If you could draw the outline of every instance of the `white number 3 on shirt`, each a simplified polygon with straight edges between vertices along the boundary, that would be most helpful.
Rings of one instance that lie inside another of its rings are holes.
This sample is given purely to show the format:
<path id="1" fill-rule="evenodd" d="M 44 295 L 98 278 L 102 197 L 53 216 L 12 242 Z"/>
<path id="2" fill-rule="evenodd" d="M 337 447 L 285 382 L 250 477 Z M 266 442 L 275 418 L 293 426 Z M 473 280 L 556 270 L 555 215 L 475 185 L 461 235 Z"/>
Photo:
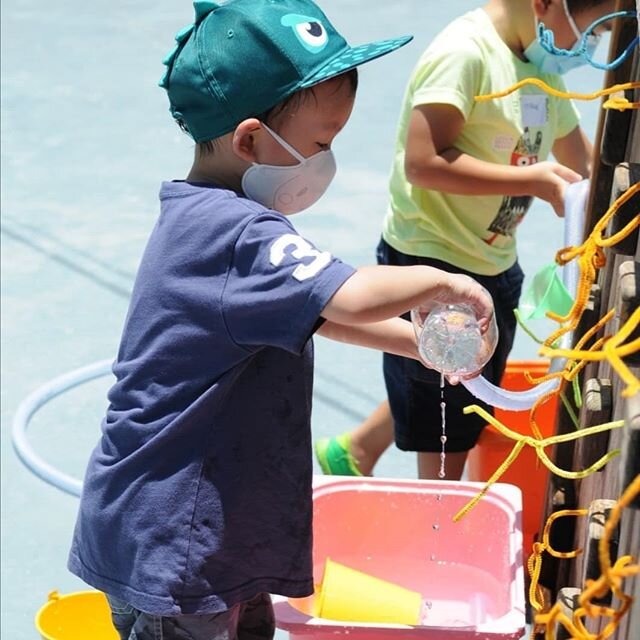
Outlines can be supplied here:
<path id="1" fill-rule="evenodd" d="M 279 266 L 282 262 L 287 254 L 299 261 L 305 258 L 312 258 L 311 262 L 299 264 L 294 270 L 292 275 L 299 281 L 303 281 L 314 276 L 331 262 L 331 254 L 328 252 L 320 252 L 313 248 L 308 242 L 298 235 L 290 234 L 285 234 L 276 240 L 271 247 L 270 252 L 270 261 L 273 266 Z M 294 250 L 288 251 L 291 246 Z"/>

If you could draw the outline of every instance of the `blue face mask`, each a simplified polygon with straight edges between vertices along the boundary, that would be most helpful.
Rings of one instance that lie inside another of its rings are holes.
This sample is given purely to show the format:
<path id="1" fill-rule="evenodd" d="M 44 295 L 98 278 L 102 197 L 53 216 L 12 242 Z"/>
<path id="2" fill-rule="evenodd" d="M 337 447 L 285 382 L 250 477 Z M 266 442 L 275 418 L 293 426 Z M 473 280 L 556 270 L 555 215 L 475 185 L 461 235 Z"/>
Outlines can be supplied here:
<path id="1" fill-rule="evenodd" d="M 536 29 L 537 37 L 524 52 L 525 56 L 543 72 L 558 74 L 563 74 L 574 68 L 585 65 L 593 56 L 601 37 L 588 32 L 582 35 L 569 11 L 566 0 L 562 0 L 563 8 L 566 17 L 576 37 L 576 41 L 571 49 L 562 53 L 554 47 L 553 42 L 554 38 L 553 33 L 536 20 Z"/>
<path id="2" fill-rule="evenodd" d="M 600 38 L 595 35 L 589 35 L 584 43 L 580 39 L 576 41 L 570 52 L 578 52 L 578 47 L 583 46 L 584 55 L 564 56 L 558 55 L 547 50 L 541 43 L 538 37 L 524 50 L 524 56 L 542 72 L 557 74 L 564 74 L 573 69 L 588 64 L 588 60 L 591 59 L 598 45 Z"/>

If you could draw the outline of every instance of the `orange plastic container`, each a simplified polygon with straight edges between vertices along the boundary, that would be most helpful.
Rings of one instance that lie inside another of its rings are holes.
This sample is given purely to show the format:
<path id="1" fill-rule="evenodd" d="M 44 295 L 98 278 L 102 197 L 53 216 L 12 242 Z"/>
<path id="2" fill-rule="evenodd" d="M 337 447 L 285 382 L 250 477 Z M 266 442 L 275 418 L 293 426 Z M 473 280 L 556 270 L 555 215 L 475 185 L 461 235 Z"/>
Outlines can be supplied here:
<path id="1" fill-rule="evenodd" d="M 498 481 L 516 485 L 521 489 L 523 496 L 523 541 L 525 558 L 530 554 L 535 535 L 539 531 L 549 471 L 538 460 L 534 450 L 530 447 L 525 447 L 518 457 L 501 477 Z M 486 482 L 506 458 L 514 446 L 514 442 L 497 431 L 493 426 L 489 425 L 483 431 L 475 448 L 470 451 L 467 462 L 468 480 Z M 526 371 L 537 377 L 548 372 L 549 361 L 540 360 L 536 361 L 512 361 L 508 363 L 501 385 L 505 390 L 526 390 L 533 386 L 525 378 Z M 511 429 L 521 434 L 532 435 L 529 418 L 530 411 L 515 412 L 495 409 L 495 417 Z M 558 398 L 554 396 L 536 411 L 536 421 L 544 438 L 550 436 L 554 433 Z"/>

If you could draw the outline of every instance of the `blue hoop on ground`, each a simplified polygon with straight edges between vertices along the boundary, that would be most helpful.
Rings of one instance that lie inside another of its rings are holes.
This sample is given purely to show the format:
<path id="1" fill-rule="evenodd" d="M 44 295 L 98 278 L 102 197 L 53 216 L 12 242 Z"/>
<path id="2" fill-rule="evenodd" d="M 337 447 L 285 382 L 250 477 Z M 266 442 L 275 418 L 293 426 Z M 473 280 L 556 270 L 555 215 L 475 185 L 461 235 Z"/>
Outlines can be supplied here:
<path id="1" fill-rule="evenodd" d="M 35 390 L 18 406 L 12 425 L 12 442 L 16 453 L 25 466 L 42 480 L 68 494 L 79 497 L 82 491 L 82 482 L 75 478 L 58 470 L 35 453 L 28 440 L 27 429 L 30 421 L 34 414 L 44 405 L 52 399 L 74 387 L 94 379 L 111 373 L 113 359 L 99 361 L 72 371 L 51 380 Z"/>

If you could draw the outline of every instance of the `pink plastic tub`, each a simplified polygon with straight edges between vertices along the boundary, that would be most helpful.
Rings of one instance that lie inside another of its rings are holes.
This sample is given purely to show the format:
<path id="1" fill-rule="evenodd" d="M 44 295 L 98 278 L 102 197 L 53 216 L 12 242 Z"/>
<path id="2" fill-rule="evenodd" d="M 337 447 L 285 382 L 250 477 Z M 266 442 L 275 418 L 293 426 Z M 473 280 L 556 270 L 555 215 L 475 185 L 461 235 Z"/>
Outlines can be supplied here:
<path id="1" fill-rule="evenodd" d="M 354 640 L 398 640 L 423 638 L 445 640 L 520 639 L 525 631 L 524 580 L 523 574 L 520 489 L 511 485 L 497 483 L 473 510 L 455 524 L 451 517 L 483 487 L 482 483 L 361 478 L 326 478 L 319 476 L 314 482 L 314 579 L 320 584 L 326 558 L 421 593 L 430 606 L 424 624 L 420 626 L 341 622 L 313 617 L 313 596 L 305 599 L 274 598 L 277 627 L 288 631 L 292 640 L 330 640 L 347 634 Z"/>

